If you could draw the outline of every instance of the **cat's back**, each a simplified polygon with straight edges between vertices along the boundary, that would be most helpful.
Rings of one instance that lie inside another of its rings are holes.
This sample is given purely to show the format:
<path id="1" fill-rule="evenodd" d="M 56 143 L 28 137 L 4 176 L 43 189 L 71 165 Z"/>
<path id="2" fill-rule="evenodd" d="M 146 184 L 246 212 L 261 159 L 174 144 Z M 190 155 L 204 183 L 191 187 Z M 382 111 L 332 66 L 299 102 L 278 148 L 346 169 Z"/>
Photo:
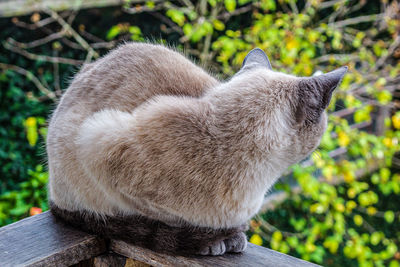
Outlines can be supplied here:
<path id="1" fill-rule="evenodd" d="M 80 206 L 96 210 L 109 211 L 114 207 L 104 198 L 97 197 L 104 194 L 98 183 L 87 178 L 85 172 L 76 156 L 77 150 L 76 139 L 83 121 L 95 113 L 104 110 L 110 109 L 131 112 L 138 106 L 152 97 L 159 95 L 179 95 L 197 97 L 202 95 L 204 91 L 218 84 L 217 80 L 179 53 L 160 45 L 133 43 L 129 43 L 121 46 L 95 62 L 84 65 L 74 78 L 71 84 L 64 94 L 52 116 L 49 125 L 46 145 L 48 157 L 49 175 L 49 190 L 52 200 L 65 208 L 72 208 Z"/>
<path id="2" fill-rule="evenodd" d="M 157 95 L 180 95 L 197 97 L 202 95 L 206 89 L 216 85 L 218 81 L 179 53 L 163 46 L 145 43 L 127 43 L 112 51 L 107 55 L 93 63 L 85 65 L 76 76 L 59 104 L 59 110 L 76 105 L 83 105 L 90 113 L 109 108 L 127 111 L 131 111 L 136 107 L 150 98 Z"/>
<path id="3" fill-rule="evenodd" d="M 70 85 L 62 97 L 50 120 L 47 142 L 49 148 L 56 147 L 62 147 L 73 142 L 79 127 L 85 119 L 102 110 L 109 109 L 131 112 L 138 106 L 153 97 L 159 95 L 177 95 L 199 97 L 208 89 L 218 84 L 218 81 L 201 68 L 197 66 L 180 53 L 160 45 L 145 43 L 136 43 L 132 42 L 120 46 L 101 58 L 90 64 L 85 64 L 75 76 Z"/>

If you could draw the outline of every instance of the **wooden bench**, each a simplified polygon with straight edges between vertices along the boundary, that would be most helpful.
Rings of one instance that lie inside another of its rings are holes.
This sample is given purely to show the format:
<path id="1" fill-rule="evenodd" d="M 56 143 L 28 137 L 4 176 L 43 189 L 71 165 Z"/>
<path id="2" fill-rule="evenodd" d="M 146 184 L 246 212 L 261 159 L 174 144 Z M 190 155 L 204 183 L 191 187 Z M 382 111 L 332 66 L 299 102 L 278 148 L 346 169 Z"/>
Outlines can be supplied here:
<path id="1" fill-rule="evenodd" d="M 244 253 L 234 254 L 226 254 L 222 256 L 206 256 L 188 257 L 164 255 L 150 250 L 128 244 L 122 241 L 115 240 L 107 241 L 94 235 L 91 235 L 73 228 L 56 219 L 49 211 L 38 215 L 27 218 L 7 226 L 0 228 L 0 266 L 94 266 L 98 267 L 115 266 L 135 267 L 154 266 L 267 266 L 276 267 L 319 266 L 263 247 L 250 244 Z"/>

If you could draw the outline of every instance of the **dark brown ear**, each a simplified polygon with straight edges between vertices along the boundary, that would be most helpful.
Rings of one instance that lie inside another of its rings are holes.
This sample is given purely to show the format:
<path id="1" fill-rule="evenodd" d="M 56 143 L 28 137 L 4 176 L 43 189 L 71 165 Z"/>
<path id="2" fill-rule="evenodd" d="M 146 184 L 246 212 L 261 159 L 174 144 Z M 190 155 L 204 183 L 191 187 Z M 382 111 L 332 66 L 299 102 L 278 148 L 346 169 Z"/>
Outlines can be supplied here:
<path id="1" fill-rule="evenodd" d="M 335 70 L 328 73 L 317 76 L 312 77 L 302 78 L 299 83 L 299 95 L 298 107 L 296 111 L 296 121 L 301 121 L 306 119 L 312 122 L 317 122 L 323 110 L 327 108 L 331 99 L 333 91 L 340 83 L 348 68 L 346 66 Z"/>

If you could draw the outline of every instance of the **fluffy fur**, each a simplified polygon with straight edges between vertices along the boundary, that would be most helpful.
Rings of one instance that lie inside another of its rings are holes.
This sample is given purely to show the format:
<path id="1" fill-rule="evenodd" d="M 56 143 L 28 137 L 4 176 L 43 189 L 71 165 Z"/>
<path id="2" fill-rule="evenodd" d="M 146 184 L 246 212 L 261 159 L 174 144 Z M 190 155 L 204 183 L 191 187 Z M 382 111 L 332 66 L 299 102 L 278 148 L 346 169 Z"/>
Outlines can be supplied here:
<path id="1" fill-rule="evenodd" d="M 96 62 L 83 66 L 62 98 L 50 121 L 47 144 L 50 176 L 49 191 L 53 209 L 61 217 L 73 217 L 84 222 L 79 226 L 90 230 L 94 227 L 84 226 L 97 218 L 104 218 L 109 225 L 126 216 L 126 222 L 133 218 L 130 228 L 135 227 L 135 223 L 148 239 L 150 232 L 155 231 L 150 243 L 136 242 L 154 249 L 158 248 L 157 242 L 176 238 L 176 229 L 182 228 L 190 235 L 189 225 L 206 229 L 216 235 L 204 235 L 204 242 L 190 250 L 183 251 L 200 254 L 223 254 L 230 247 L 245 248 L 244 238 L 232 238 L 232 230 L 239 233 L 243 224 L 259 210 L 265 193 L 284 171 L 291 165 L 301 160 L 317 147 L 326 126 L 326 116 L 324 112 L 333 90 L 339 82 L 345 71 L 340 69 L 329 76 L 317 78 L 301 78 L 272 71 L 263 61 L 251 57 L 260 57 L 260 49 L 250 55 L 241 71 L 226 83 L 218 81 L 178 53 L 158 45 L 131 43 L 122 46 Z M 157 225 L 168 227 L 170 234 L 164 231 L 164 238 L 152 227 L 144 231 L 147 220 L 157 221 Z M 107 236 L 124 237 L 124 222 L 118 232 L 108 230 Z M 134 243 L 138 235 L 126 235 Z M 178 246 L 167 251 L 179 252 Z M 192 240 L 199 240 L 195 234 Z"/>
<path id="2" fill-rule="evenodd" d="M 188 224 L 184 224 L 177 227 L 170 226 L 160 221 L 154 220 L 141 216 L 136 215 L 122 216 L 115 215 L 110 217 L 106 215 L 100 218 L 96 214 L 89 212 L 63 210 L 58 207 L 54 203 L 50 202 L 50 207 L 53 214 L 74 226 L 91 233 L 98 234 L 107 238 L 112 238 L 126 241 L 139 246 L 147 247 L 159 252 L 188 255 L 195 254 L 210 255 L 217 255 L 226 252 L 239 252 L 244 250 L 246 246 L 246 237 L 243 232 L 247 228 L 245 225 L 229 229 L 213 229 L 205 227 L 197 227 Z"/>

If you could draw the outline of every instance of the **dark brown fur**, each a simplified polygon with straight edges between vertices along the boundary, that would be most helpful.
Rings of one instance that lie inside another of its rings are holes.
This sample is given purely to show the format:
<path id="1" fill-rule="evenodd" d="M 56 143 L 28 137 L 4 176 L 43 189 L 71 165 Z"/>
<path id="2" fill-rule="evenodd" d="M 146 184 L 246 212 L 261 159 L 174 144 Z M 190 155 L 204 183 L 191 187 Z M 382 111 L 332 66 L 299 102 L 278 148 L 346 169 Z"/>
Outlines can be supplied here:
<path id="1" fill-rule="evenodd" d="M 50 206 L 51 211 L 56 217 L 60 218 L 73 226 L 90 233 L 99 235 L 106 238 L 122 240 L 132 244 L 151 249 L 158 252 L 183 255 L 197 254 L 205 248 L 223 240 L 226 244 L 227 249 L 231 240 L 237 238 L 237 236 L 247 229 L 246 224 L 240 227 L 227 229 L 215 229 L 203 227 L 196 227 L 189 224 L 184 224 L 180 227 L 174 227 L 157 220 L 153 220 L 142 216 L 98 216 L 90 212 L 74 211 L 70 211 L 60 208 L 51 201 Z"/>

